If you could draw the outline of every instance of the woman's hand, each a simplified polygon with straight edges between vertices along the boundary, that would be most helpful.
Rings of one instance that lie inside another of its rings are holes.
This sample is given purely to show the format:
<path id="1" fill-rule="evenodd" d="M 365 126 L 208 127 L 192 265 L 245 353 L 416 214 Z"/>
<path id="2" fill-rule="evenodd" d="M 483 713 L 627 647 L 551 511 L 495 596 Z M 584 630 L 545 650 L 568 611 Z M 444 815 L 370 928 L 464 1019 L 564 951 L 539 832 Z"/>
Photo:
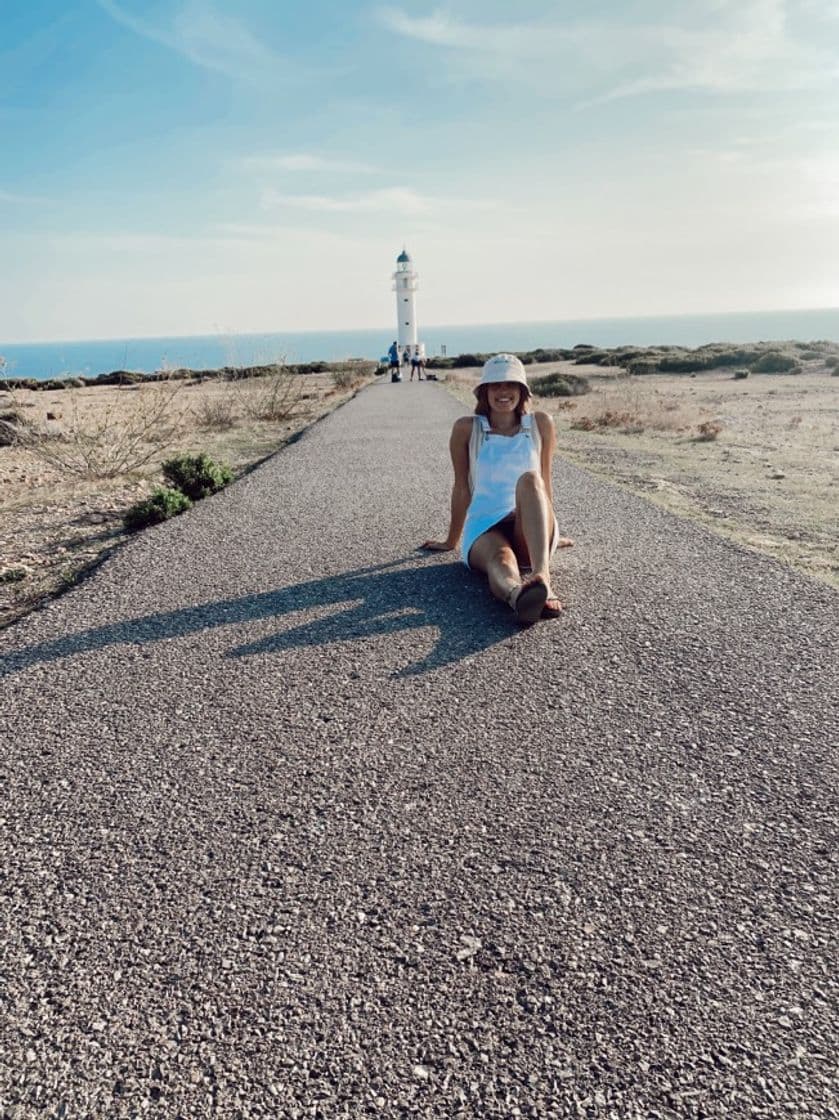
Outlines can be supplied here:
<path id="1" fill-rule="evenodd" d="M 450 551 L 454 549 L 455 546 L 446 541 L 425 540 L 419 547 L 424 550 L 442 552 Z"/>

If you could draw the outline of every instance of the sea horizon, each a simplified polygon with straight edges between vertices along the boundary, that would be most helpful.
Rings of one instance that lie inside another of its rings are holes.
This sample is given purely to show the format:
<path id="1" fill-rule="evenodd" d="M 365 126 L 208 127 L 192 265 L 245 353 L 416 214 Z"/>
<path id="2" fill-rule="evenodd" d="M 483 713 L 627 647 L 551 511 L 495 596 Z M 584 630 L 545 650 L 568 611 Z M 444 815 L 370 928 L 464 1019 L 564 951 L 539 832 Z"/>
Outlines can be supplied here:
<path id="1" fill-rule="evenodd" d="M 209 369 L 284 361 L 289 364 L 357 358 L 375 360 L 383 357 L 394 336 L 393 325 L 388 327 L 325 331 L 317 330 L 261 332 L 0 343 L 0 355 L 6 359 L 5 376 L 40 380 L 73 375 L 91 377 L 121 369 L 146 373 L 175 368 Z M 771 341 L 839 341 L 839 308 L 745 312 L 699 313 L 681 315 L 521 321 L 508 323 L 428 325 L 419 330 L 429 356 L 478 352 L 519 351 L 586 344 L 607 348 L 623 345 L 678 345 L 691 348 L 715 342 L 741 344 Z"/>

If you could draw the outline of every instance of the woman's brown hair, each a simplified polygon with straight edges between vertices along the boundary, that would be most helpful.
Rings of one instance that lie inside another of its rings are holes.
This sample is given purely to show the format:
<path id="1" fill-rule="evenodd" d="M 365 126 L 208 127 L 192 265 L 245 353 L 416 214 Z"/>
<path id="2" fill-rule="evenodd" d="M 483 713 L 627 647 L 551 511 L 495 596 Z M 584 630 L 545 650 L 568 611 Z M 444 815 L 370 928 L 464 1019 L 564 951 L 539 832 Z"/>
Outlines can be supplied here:
<path id="1" fill-rule="evenodd" d="M 490 409 L 488 397 L 488 385 L 479 385 L 476 390 L 477 402 L 474 411 L 475 415 L 490 417 Z M 519 390 L 519 399 L 515 409 L 516 417 L 520 423 L 523 414 L 527 412 L 531 393 L 528 386 L 515 382 L 516 386 Z"/>

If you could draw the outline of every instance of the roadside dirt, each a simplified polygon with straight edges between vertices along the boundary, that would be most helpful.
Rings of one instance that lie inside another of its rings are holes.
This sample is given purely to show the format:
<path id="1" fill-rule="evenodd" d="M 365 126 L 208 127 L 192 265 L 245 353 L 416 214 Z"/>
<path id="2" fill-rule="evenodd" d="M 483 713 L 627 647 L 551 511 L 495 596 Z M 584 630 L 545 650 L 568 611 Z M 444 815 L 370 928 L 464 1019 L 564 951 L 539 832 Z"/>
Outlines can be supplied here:
<path id="1" fill-rule="evenodd" d="M 121 521 L 126 510 L 162 483 L 161 462 L 179 452 L 203 452 L 232 466 L 236 477 L 285 445 L 295 435 L 348 399 L 370 376 L 360 372 L 357 379 L 323 374 L 294 375 L 297 383 L 284 399 L 285 385 L 272 387 L 262 380 L 236 382 L 188 380 L 156 385 L 91 387 L 45 391 L 0 392 L 0 416 L 15 413 L 24 419 L 25 427 L 46 438 L 0 447 L 0 628 L 73 583 L 127 536 Z M 109 478 L 89 478 L 49 459 L 74 454 L 81 448 L 100 461 L 117 453 L 149 419 L 153 422 L 134 459 L 151 452 L 150 460 Z M 254 414 L 274 408 L 277 415 L 288 409 L 288 416 L 272 420 L 257 419 Z"/>

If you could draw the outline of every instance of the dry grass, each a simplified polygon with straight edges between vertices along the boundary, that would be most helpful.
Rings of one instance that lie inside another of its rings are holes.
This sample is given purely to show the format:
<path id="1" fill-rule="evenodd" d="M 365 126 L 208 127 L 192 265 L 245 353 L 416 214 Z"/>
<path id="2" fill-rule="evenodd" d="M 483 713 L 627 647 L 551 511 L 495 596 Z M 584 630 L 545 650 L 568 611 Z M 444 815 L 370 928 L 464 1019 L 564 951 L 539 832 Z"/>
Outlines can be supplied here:
<path id="1" fill-rule="evenodd" d="M 268 376 L 259 378 L 232 378 L 231 384 L 240 412 L 250 419 L 275 423 L 285 421 L 291 417 L 302 395 L 304 382 L 302 377 L 294 374 L 278 365 Z"/>
<path id="2" fill-rule="evenodd" d="M 835 494 L 839 484 L 839 389 L 826 370 L 791 374 L 755 374 L 747 379 L 735 379 L 728 370 L 691 374 L 663 374 L 627 381 L 601 370 L 580 370 L 591 378 L 592 394 L 580 399 L 575 413 L 558 413 L 547 400 L 537 405 L 555 416 L 561 453 L 649 498 L 678 514 L 697 520 L 718 533 L 774 557 L 832 585 L 839 586 L 839 545 L 835 530 Z M 583 431 L 575 421 L 582 414 L 596 425 Z M 610 413 L 619 415 L 619 423 L 597 423 Z"/>
<path id="3" fill-rule="evenodd" d="M 580 398 L 575 420 L 571 425 L 577 430 L 600 431 L 613 427 L 629 434 L 639 434 L 645 431 L 668 433 L 686 433 L 697 421 L 696 413 L 674 394 L 664 390 L 654 382 L 624 375 L 608 377 L 608 387 L 601 383 L 593 394 Z"/>
<path id="4" fill-rule="evenodd" d="M 128 507 L 147 496 L 162 479 L 162 462 L 172 454 L 205 452 L 216 460 L 231 465 L 235 476 L 279 449 L 300 430 L 347 400 L 358 386 L 370 379 L 366 369 L 355 366 L 350 388 L 338 388 L 331 374 L 292 374 L 279 368 L 273 376 L 238 380 L 198 379 L 124 386 L 92 386 L 74 389 L 4 393 L 0 382 L 0 417 L 10 415 L 14 443 L 0 447 L 0 627 L 76 579 L 78 574 L 124 538 L 122 515 Z"/>
<path id="5" fill-rule="evenodd" d="M 173 446 L 185 427 L 185 416 L 176 407 L 176 399 L 183 391 L 184 381 L 155 383 L 131 388 L 129 399 L 111 399 L 104 408 L 93 414 L 86 407 L 79 389 L 66 390 L 60 411 L 47 410 L 45 416 L 17 426 L 16 443 L 62 475 L 95 479 L 111 479 L 138 471 Z M 11 394 L 20 413 L 22 406 L 19 394 Z"/>
<path id="6" fill-rule="evenodd" d="M 722 424 L 712 421 L 703 421 L 697 427 L 697 440 L 704 442 L 712 442 L 717 439 L 722 430 Z"/>

